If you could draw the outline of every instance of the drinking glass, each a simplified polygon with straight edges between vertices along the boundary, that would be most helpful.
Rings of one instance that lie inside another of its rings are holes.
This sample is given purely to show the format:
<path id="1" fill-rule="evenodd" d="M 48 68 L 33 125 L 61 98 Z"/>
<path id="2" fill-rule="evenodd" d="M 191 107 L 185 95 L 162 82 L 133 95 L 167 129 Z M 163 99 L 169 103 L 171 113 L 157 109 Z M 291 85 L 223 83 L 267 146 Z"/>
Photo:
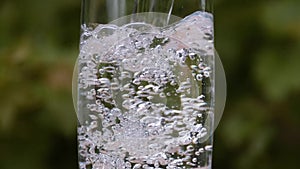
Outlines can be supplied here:
<path id="1" fill-rule="evenodd" d="M 214 39 L 212 5 L 211 0 L 82 0 L 82 9 L 80 47 L 80 53 L 78 58 L 74 75 L 74 97 L 78 119 L 78 152 L 80 169 L 201 169 L 211 169 L 213 133 L 223 111 L 225 92 L 225 74 L 217 75 L 216 70 L 224 71 L 214 48 Z M 215 96 L 220 91 L 219 97 Z M 218 105 L 218 97 L 221 101 Z"/>

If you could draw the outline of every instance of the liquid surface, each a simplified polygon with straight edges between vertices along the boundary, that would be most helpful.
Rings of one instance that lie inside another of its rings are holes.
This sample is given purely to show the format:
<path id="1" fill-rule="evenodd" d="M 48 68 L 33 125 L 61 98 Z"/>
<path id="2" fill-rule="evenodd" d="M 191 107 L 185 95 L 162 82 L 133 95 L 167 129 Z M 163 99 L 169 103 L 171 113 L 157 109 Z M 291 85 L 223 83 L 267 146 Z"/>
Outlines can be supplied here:
<path id="1" fill-rule="evenodd" d="M 112 25 L 98 25 L 91 30 L 84 26 L 81 38 L 81 46 L 78 64 L 78 116 L 80 123 L 78 130 L 80 169 L 140 169 L 144 168 L 153 169 L 163 168 L 167 169 L 210 168 L 212 145 L 211 129 L 213 131 L 214 108 L 214 71 L 213 24 L 211 14 L 202 12 L 196 12 L 177 22 L 164 28 L 140 22 L 131 23 L 120 26 Z"/>

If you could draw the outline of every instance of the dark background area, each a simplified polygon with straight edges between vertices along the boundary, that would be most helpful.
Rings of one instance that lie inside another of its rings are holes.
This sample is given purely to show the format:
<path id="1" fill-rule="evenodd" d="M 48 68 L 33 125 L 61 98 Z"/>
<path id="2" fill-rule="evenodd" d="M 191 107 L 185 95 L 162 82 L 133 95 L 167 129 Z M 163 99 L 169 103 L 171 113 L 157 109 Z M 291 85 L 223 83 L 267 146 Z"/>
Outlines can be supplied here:
<path id="1" fill-rule="evenodd" d="M 300 168 L 299 160 L 300 142 L 300 0 L 215 0 L 214 6 L 215 24 L 215 37 L 216 47 L 223 62 L 227 77 L 228 93 L 227 102 L 223 118 L 215 134 L 213 169 L 287 169 Z M 78 53 L 80 18 L 80 0 L 1 0 L 0 5 L 0 151 L 0 169 L 73 169 L 77 168 L 76 114 L 73 108 L 71 89 L 73 67 Z"/>

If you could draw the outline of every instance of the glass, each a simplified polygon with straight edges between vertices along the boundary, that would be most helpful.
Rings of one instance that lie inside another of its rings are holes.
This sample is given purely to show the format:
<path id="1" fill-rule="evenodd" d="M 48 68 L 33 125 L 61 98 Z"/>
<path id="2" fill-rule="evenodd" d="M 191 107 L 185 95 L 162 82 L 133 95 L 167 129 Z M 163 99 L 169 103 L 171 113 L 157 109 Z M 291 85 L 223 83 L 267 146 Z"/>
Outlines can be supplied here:
<path id="1" fill-rule="evenodd" d="M 226 90 L 225 78 L 222 65 L 214 49 L 212 2 L 207 0 L 82 0 L 82 7 L 80 52 L 74 73 L 73 89 L 78 121 L 78 141 L 79 169 L 140 169 L 145 168 L 152 169 L 156 168 L 175 169 L 211 169 L 213 133 L 222 114 L 225 102 Z"/>

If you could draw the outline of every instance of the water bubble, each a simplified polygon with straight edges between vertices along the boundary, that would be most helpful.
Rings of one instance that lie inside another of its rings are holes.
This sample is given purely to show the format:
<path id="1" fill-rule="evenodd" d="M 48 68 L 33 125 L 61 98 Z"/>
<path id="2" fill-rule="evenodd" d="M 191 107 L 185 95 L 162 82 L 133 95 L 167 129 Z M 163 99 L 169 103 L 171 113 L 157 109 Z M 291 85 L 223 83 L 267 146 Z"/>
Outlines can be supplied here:
<path id="1" fill-rule="evenodd" d="M 192 145 L 188 145 L 187 148 L 187 152 L 193 152 L 194 151 L 194 147 Z"/>
<path id="2" fill-rule="evenodd" d="M 192 139 L 188 136 L 183 136 L 185 137 L 181 137 L 180 140 L 180 144 L 183 145 L 189 145 L 191 143 Z"/>
<path id="3" fill-rule="evenodd" d="M 209 77 L 210 76 L 210 72 L 206 71 L 205 70 L 204 75 L 205 77 Z"/>
<path id="4" fill-rule="evenodd" d="M 95 103 L 98 105 L 101 105 L 101 103 L 102 105 L 101 100 L 97 99 Z"/>
<path id="5" fill-rule="evenodd" d="M 148 96 L 147 99 L 149 100 L 151 100 L 155 97 L 153 96 Z"/>
<path id="6" fill-rule="evenodd" d="M 202 71 L 206 66 L 204 63 L 201 63 L 198 65 L 198 69 L 199 67 Z"/>
<path id="7" fill-rule="evenodd" d="M 132 78 L 130 72 L 124 71 L 122 71 L 121 74 L 120 79 Z"/>
<path id="8" fill-rule="evenodd" d="M 93 61 L 89 60 L 88 62 L 87 60 L 87 67 L 92 68 L 96 67 L 98 65 Z"/>
<path id="9" fill-rule="evenodd" d="M 88 90 L 86 97 L 87 99 L 92 100 L 93 100 L 95 95 L 91 92 L 89 91 Z"/>
<path id="10" fill-rule="evenodd" d="M 114 90 L 118 90 L 119 88 L 119 83 L 117 82 L 113 83 L 111 83 L 111 89 Z"/>
<path id="11" fill-rule="evenodd" d="M 154 163 L 154 167 L 157 168 L 160 166 L 159 161 L 157 159 Z"/>
<path id="12" fill-rule="evenodd" d="M 146 163 L 151 165 L 154 164 L 154 160 L 152 159 L 148 159 L 146 162 Z"/>
<path id="13" fill-rule="evenodd" d="M 89 104 L 88 103 L 86 107 L 89 109 L 91 108 L 91 105 Z"/>
<path id="14" fill-rule="evenodd" d="M 103 69 L 99 69 L 99 72 L 102 76 L 105 72 L 105 70 Z"/>
<path id="15" fill-rule="evenodd" d="M 183 163 L 182 159 L 177 159 L 172 162 L 172 163 L 176 165 L 177 166 L 182 166 L 183 164 Z"/>
<path id="16" fill-rule="evenodd" d="M 175 86 L 177 85 L 176 81 L 174 80 L 173 79 L 170 83 L 170 85 Z"/>
<path id="17" fill-rule="evenodd" d="M 115 73 L 116 69 L 115 71 L 115 67 L 111 66 L 107 66 L 105 67 L 104 68 L 105 72 L 111 73 Z"/>
<path id="18" fill-rule="evenodd" d="M 89 115 L 92 120 L 97 120 L 99 118 L 97 116 L 93 115 Z"/>
<path id="19" fill-rule="evenodd" d="M 90 127 L 90 129 L 93 129 L 98 127 L 98 122 L 96 121 L 92 121 Z"/>
<path id="20" fill-rule="evenodd" d="M 145 91 L 137 91 L 137 95 L 141 97 L 148 97 L 149 96 L 149 92 Z"/>
<path id="21" fill-rule="evenodd" d="M 212 151 L 213 146 L 211 145 L 207 145 L 206 147 L 205 145 L 205 150 L 210 151 Z"/>
<path id="22" fill-rule="evenodd" d="M 138 79 L 134 79 L 133 82 L 135 85 L 140 85 L 141 81 Z"/>
<path id="23" fill-rule="evenodd" d="M 131 163 L 130 162 L 126 162 L 125 165 L 126 168 L 131 168 Z"/>
<path id="24" fill-rule="evenodd" d="M 116 31 L 117 27 L 113 25 L 106 25 L 108 26 L 103 25 L 102 27 L 98 27 L 94 30 L 95 34 L 94 36 L 99 39 L 102 38 L 107 37 L 105 36 L 109 36 L 111 35 Z"/>
<path id="25" fill-rule="evenodd" d="M 197 82 L 198 81 L 202 81 L 203 75 L 201 74 L 197 74 L 196 77 Z"/>
<path id="26" fill-rule="evenodd" d="M 189 162 L 186 162 L 187 165 L 195 167 L 197 165 L 193 163 L 188 161 Z"/>
<path id="27" fill-rule="evenodd" d="M 200 153 L 204 153 L 205 152 L 204 148 L 201 148 L 197 151 Z"/>
<path id="28" fill-rule="evenodd" d="M 205 33 L 203 38 L 206 40 L 210 41 L 213 40 L 213 35 L 210 33 Z"/>
<path id="29" fill-rule="evenodd" d="M 196 71 L 198 70 L 198 67 L 195 65 L 191 65 L 190 68 Z"/>
<path id="30" fill-rule="evenodd" d="M 138 22 L 136 23 L 132 23 L 125 26 L 124 28 L 128 28 L 133 29 L 140 31 L 148 31 L 153 29 L 153 26 L 152 25 Z"/>
<path id="31" fill-rule="evenodd" d="M 166 97 L 165 93 L 161 93 L 158 95 L 162 98 L 165 98 Z"/>
<path id="32" fill-rule="evenodd" d="M 141 169 L 142 165 L 140 164 L 135 164 L 133 167 L 133 169 Z"/>

